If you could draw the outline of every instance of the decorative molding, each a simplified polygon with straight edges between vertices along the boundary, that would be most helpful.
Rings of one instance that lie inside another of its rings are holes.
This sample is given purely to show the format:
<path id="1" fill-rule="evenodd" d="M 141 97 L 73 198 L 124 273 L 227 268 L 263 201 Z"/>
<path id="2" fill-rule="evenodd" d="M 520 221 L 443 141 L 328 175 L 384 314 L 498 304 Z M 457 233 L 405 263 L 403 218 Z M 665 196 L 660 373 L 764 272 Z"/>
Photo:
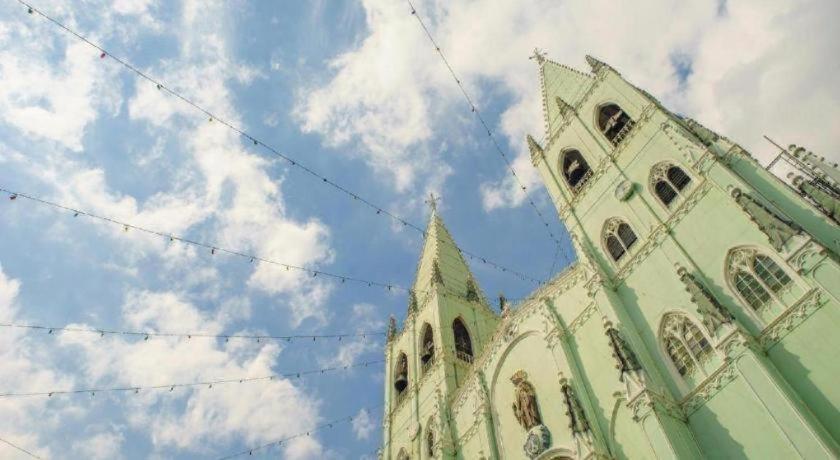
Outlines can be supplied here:
<path id="1" fill-rule="evenodd" d="M 764 349 L 768 349 L 777 343 L 785 336 L 804 322 L 809 317 L 829 301 L 823 299 L 821 288 L 813 288 L 800 299 L 766 327 L 759 336 L 759 342 Z"/>
<path id="2" fill-rule="evenodd" d="M 808 273 L 806 264 L 811 257 L 816 256 L 823 256 L 823 258 L 827 257 L 827 249 L 815 241 L 814 242 L 809 236 L 799 247 L 793 250 L 786 260 L 791 267 L 800 275 L 804 275 Z"/>
<path id="3" fill-rule="evenodd" d="M 735 365 L 736 361 L 728 359 L 719 368 L 702 382 L 681 401 L 680 405 L 686 416 L 689 416 L 695 411 L 701 407 L 712 398 L 727 385 L 738 377 L 739 373 Z"/>
<path id="4" fill-rule="evenodd" d="M 644 389 L 633 398 L 626 403 L 627 407 L 633 412 L 633 420 L 638 422 L 642 421 L 654 412 L 658 412 L 666 414 L 675 419 L 685 421 L 686 415 L 680 406 L 669 397 L 655 392 L 649 389 Z M 622 400 L 625 396 L 620 392 Z"/>
<path id="5" fill-rule="evenodd" d="M 568 334 L 574 335 L 592 316 L 597 310 L 597 305 L 595 302 L 591 302 L 588 306 L 584 308 L 580 314 L 569 324 L 568 329 Z"/>

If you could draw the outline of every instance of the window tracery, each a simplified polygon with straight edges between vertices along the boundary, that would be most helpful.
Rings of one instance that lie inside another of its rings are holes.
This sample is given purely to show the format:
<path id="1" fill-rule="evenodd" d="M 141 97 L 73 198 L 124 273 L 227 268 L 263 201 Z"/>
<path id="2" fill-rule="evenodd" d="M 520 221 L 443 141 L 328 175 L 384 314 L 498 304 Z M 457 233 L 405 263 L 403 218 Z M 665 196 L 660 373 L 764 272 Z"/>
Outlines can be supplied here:
<path id="1" fill-rule="evenodd" d="M 561 168 L 562 174 L 566 182 L 573 194 L 578 193 L 592 175 L 592 170 L 582 155 L 578 150 L 568 150 L 563 153 L 561 163 Z"/>
<path id="2" fill-rule="evenodd" d="M 602 237 L 602 242 L 613 261 L 619 261 L 637 241 L 637 236 L 630 226 L 625 222 L 617 218 L 613 218 L 608 220 L 605 224 Z"/>
<path id="3" fill-rule="evenodd" d="M 624 139 L 636 123 L 616 104 L 610 103 L 600 107 L 597 118 L 598 128 L 615 147 Z"/>
<path id="4" fill-rule="evenodd" d="M 729 273 L 733 287 L 747 304 L 755 311 L 762 311 L 775 300 L 779 302 L 783 308 L 785 303 L 779 300 L 779 295 L 792 286 L 792 280 L 782 268 L 771 258 L 753 249 L 742 248 L 731 253 L 729 263 Z"/>
<path id="5" fill-rule="evenodd" d="M 691 376 L 699 370 L 702 374 L 707 375 L 704 366 L 713 356 L 713 350 L 709 341 L 698 326 L 684 315 L 672 313 L 667 315 L 663 320 L 661 331 L 661 339 L 666 352 L 680 375 L 684 377 Z"/>
<path id="6" fill-rule="evenodd" d="M 691 179 L 681 167 L 669 163 L 662 163 L 655 165 L 651 172 L 650 179 L 651 188 L 656 196 L 663 205 L 669 207 L 673 201 L 679 197 L 686 188 L 690 185 Z"/>

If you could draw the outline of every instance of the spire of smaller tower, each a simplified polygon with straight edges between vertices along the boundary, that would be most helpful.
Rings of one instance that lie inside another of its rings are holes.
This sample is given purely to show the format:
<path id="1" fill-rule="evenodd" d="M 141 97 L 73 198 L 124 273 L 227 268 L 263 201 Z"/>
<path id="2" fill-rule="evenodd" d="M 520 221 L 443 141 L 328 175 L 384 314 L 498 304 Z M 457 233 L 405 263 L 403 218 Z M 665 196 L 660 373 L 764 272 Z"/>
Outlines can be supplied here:
<path id="1" fill-rule="evenodd" d="M 425 235 L 425 240 L 417 270 L 414 286 L 415 292 L 428 291 L 435 284 L 445 285 L 448 291 L 459 292 L 463 295 L 467 295 L 469 281 L 474 279 L 460 251 L 438 213 L 437 204 L 440 199 L 431 194 L 426 202 L 430 207 L 431 213 Z"/>
<path id="2" fill-rule="evenodd" d="M 536 167 L 543 158 L 543 149 L 529 133 L 526 138 L 530 153 L 532 162 Z"/>
<path id="3" fill-rule="evenodd" d="M 390 315 L 389 319 L 389 323 L 387 333 L 387 341 L 389 342 L 393 340 L 397 333 L 396 318 L 392 315 Z"/>
<path id="4" fill-rule="evenodd" d="M 565 118 L 566 116 L 575 112 L 575 108 L 565 101 L 559 96 L 554 99 L 557 105 L 560 112 L 561 117 Z"/>
<path id="5" fill-rule="evenodd" d="M 586 55 L 586 60 L 588 64 L 589 64 L 591 68 L 593 73 L 597 74 L 603 69 L 607 69 L 614 70 L 612 67 L 602 61 L 599 60 L 590 55 Z"/>

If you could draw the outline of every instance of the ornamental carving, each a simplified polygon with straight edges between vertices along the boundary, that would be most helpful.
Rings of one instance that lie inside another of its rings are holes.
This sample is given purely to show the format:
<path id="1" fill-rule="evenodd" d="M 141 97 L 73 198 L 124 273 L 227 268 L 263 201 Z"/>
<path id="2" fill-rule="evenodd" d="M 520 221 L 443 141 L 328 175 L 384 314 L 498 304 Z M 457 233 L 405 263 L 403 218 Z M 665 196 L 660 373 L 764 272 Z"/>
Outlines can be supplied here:
<path id="1" fill-rule="evenodd" d="M 716 334 L 721 325 L 731 323 L 733 318 L 732 316 L 702 284 L 690 273 L 683 267 L 678 267 L 677 272 L 687 291 L 691 296 L 691 300 L 697 307 L 697 311 L 701 316 L 703 323 L 711 334 Z"/>
<path id="2" fill-rule="evenodd" d="M 515 387 L 515 395 L 512 407 L 515 417 L 521 426 L 527 431 L 536 426 L 542 424 L 542 421 L 533 385 L 527 380 L 528 376 L 523 370 L 515 372 L 511 379 Z"/>
<path id="3" fill-rule="evenodd" d="M 800 229 L 797 225 L 782 218 L 750 196 L 736 187 L 731 193 L 736 202 L 750 217 L 753 222 L 755 222 L 759 229 L 768 236 L 769 241 L 773 248 L 780 252 L 782 251 L 787 241 L 794 236 L 800 233 Z"/>
<path id="4" fill-rule="evenodd" d="M 689 416 L 695 411 L 701 407 L 727 385 L 738 377 L 738 372 L 735 366 L 735 361 L 728 361 L 702 383 L 682 401 L 681 405 L 684 412 Z"/>
<path id="5" fill-rule="evenodd" d="M 824 302 L 819 288 L 815 288 L 806 294 L 796 303 L 765 328 L 759 339 L 763 348 L 768 349 L 801 324 L 809 317 L 823 306 Z"/>

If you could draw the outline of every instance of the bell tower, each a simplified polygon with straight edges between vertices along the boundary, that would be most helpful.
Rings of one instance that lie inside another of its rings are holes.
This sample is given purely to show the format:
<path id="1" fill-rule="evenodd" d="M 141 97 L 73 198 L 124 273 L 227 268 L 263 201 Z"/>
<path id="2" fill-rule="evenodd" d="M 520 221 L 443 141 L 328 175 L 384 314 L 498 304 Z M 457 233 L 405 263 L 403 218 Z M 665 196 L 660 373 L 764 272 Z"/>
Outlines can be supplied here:
<path id="1" fill-rule="evenodd" d="M 428 201 L 431 212 L 412 290 L 407 299 L 407 315 L 400 331 L 395 318 L 391 318 L 386 346 L 385 399 L 383 459 L 428 458 L 435 452 L 451 452 L 454 448 L 447 403 L 449 396 L 462 385 L 474 361 L 495 331 L 499 317 L 490 307 L 457 246 L 437 210 L 437 199 L 432 195 Z"/>

